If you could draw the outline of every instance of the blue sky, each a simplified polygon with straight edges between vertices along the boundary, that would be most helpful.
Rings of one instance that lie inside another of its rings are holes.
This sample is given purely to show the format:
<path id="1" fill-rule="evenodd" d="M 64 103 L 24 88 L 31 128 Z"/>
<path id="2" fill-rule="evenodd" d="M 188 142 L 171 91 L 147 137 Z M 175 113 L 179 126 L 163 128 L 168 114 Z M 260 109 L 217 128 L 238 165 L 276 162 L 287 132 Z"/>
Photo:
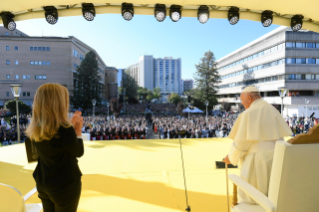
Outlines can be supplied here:
<path id="1" fill-rule="evenodd" d="M 183 18 L 177 22 L 172 22 L 168 16 L 163 23 L 157 22 L 154 16 L 147 16 L 137 15 L 130 21 L 125 21 L 120 14 L 105 14 L 96 16 L 94 22 L 88 22 L 82 17 L 69 17 L 59 18 L 57 25 L 50 25 L 43 19 L 30 20 L 17 22 L 17 28 L 22 31 L 31 36 L 67 36 L 74 36 L 81 40 L 96 50 L 108 66 L 114 66 L 117 68 L 125 68 L 130 65 L 137 62 L 139 57 L 144 54 L 152 55 L 156 58 L 160 58 L 169 56 L 182 59 L 182 78 L 187 79 L 192 78 L 195 71 L 195 66 L 206 51 L 210 50 L 215 54 L 216 60 L 224 56 L 267 33 L 275 29 L 280 26 L 274 25 L 266 28 L 259 22 L 240 20 L 239 23 L 233 26 L 225 19 L 211 19 L 205 24 L 200 24 L 196 18 Z"/>

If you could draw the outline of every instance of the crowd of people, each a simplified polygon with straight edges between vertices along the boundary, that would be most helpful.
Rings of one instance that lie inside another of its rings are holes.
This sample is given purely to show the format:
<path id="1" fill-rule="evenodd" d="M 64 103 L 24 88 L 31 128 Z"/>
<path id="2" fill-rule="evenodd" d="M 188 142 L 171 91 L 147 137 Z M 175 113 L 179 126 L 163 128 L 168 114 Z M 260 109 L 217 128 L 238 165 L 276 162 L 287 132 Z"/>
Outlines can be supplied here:
<path id="1" fill-rule="evenodd" d="M 151 108 L 152 112 L 156 114 L 157 113 L 176 114 L 176 105 L 171 103 L 138 103 L 140 104 L 135 104 L 127 106 L 126 105 L 125 112 L 125 113 L 132 114 L 138 114 L 145 113 L 145 109 L 148 107 Z"/>
<path id="2" fill-rule="evenodd" d="M 12 115 L 11 114 L 10 110 L 8 110 L 4 108 L 2 109 L 0 109 L 0 117 L 4 117 Z"/>
<path id="3" fill-rule="evenodd" d="M 147 121 L 143 115 L 123 115 L 117 118 L 111 116 L 108 121 L 107 116 L 84 117 L 82 132 L 85 133 L 90 133 L 90 140 L 108 140 L 131 139 L 146 139 L 148 132 L 148 125 Z"/>
<path id="4" fill-rule="evenodd" d="M 2 146 L 9 145 L 16 143 L 17 143 L 18 139 L 18 130 L 20 130 L 20 141 L 23 143 L 26 137 L 25 132 L 27 126 L 30 122 L 31 115 L 21 114 L 18 120 L 16 116 L 11 117 L 10 121 L 9 119 L 9 123 L 3 118 L 1 119 L 0 132 L 0 143 Z M 20 129 L 17 128 L 17 122 L 19 119 L 19 125 Z"/>
<path id="5" fill-rule="evenodd" d="M 314 118 L 306 117 L 303 113 L 301 117 L 297 117 L 297 114 L 293 114 L 291 117 L 287 116 L 286 119 L 286 121 L 293 133 L 293 136 L 303 133 L 307 133 L 311 127 L 312 128 L 314 125 L 318 124 L 318 120 Z"/>

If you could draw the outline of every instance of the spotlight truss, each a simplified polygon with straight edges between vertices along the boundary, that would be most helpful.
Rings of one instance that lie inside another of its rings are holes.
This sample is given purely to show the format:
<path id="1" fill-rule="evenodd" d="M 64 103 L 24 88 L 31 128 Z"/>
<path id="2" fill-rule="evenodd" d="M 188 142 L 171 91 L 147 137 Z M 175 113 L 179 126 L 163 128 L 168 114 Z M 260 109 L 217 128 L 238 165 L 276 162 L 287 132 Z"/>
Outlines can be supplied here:
<path id="1" fill-rule="evenodd" d="M 166 16 L 166 6 L 163 4 L 156 4 L 155 6 L 154 15 L 157 21 L 161 22 L 165 20 Z"/>
<path id="2" fill-rule="evenodd" d="M 235 7 L 231 7 L 228 11 L 228 19 L 231 25 L 234 25 L 238 23 L 239 19 L 239 8 Z"/>
<path id="3" fill-rule="evenodd" d="M 13 19 L 14 17 L 14 15 L 10 12 L 1 12 L 0 15 L 2 19 L 4 27 L 8 30 L 13 31 L 16 29 L 16 24 Z"/>
<path id="4" fill-rule="evenodd" d="M 302 28 L 303 22 L 303 18 L 305 18 L 301 15 L 296 15 L 292 17 L 291 22 L 291 29 L 294 31 L 298 31 Z"/>
<path id="5" fill-rule="evenodd" d="M 208 6 L 205 5 L 201 5 L 198 10 L 198 18 L 199 22 L 203 24 L 207 22 L 209 18 L 209 10 Z"/>
<path id="6" fill-rule="evenodd" d="M 180 20 L 181 18 L 181 6 L 177 5 L 172 5 L 170 8 L 170 17 L 173 22 L 176 22 Z"/>
<path id="7" fill-rule="evenodd" d="M 122 15 L 125 20 L 129 21 L 133 18 L 134 14 L 134 9 L 133 4 L 129 3 L 123 3 L 122 6 Z"/>
<path id="8" fill-rule="evenodd" d="M 52 25 L 56 24 L 58 20 L 58 13 L 57 9 L 53 6 L 47 6 L 42 8 L 45 10 L 45 17 L 47 22 Z"/>
<path id="9" fill-rule="evenodd" d="M 95 12 L 95 8 L 93 4 L 91 3 L 83 3 L 82 6 L 82 13 L 84 18 L 88 21 L 93 21 L 96 13 Z"/>
<path id="10" fill-rule="evenodd" d="M 263 11 L 261 15 L 261 22 L 264 27 L 269 27 L 273 22 L 273 12 L 268 10 L 264 11 Z"/>

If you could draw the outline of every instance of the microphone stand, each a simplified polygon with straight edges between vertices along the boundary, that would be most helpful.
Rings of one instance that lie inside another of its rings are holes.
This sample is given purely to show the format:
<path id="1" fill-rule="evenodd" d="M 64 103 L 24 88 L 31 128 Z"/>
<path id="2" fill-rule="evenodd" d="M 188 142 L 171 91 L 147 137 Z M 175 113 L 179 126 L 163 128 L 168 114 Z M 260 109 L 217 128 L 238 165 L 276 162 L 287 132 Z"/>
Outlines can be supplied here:
<path id="1" fill-rule="evenodd" d="M 184 166 L 183 151 L 182 147 L 181 136 L 182 134 L 180 132 L 178 133 L 179 137 L 180 149 L 181 153 L 182 167 L 183 171 L 184 183 L 185 193 L 186 203 L 187 209 L 186 207 L 185 211 L 190 212 L 191 210 L 191 209 L 188 202 L 188 197 L 187 188 L 186 181 L 185 170 Z"/>

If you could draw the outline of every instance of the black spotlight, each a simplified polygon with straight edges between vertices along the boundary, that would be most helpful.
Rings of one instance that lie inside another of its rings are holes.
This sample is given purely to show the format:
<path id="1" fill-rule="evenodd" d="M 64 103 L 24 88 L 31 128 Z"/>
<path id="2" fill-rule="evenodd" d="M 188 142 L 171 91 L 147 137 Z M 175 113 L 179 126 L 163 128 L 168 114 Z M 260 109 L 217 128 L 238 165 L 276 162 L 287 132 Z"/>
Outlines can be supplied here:
<path id="1" fill-rule="evenodd" d="M 298 31 L 302 28 L 303 22 L 303 18 L 305 18 L 301 15 L 296 15 L 292 17 L 291 22 L 291 29 L 294 31 Z"/>
<path id="2" fill-rule="evenodd" d="M 47 22 L 52 25 L 56 24 L 58 20 L 58 13 L 57 9 L 53 6 L 47 6 L 42 8 L 45 10 L 45 17 Z"/>
<path id="3" fill-rule="evenodd" d="M 228 19 L 231 25 L 234 25 L 238 23 L 239 19 L 239 8 L 235 7 L 231 7 L 228 12 Z"/>
<path id="4" fill-rule="evenodd" d="M 122 3 L 122 15 L 125 20 L 129 21 L 133 18 L 134 14 L 134 11 L 133 4 L 127 3 Z"/>
<path id="5" fill-rule="evenodd" d="M 198 10 L 198 18 L 199 22 L 203 24 L 207 22 L 209 18 L 209 10 L 208 6 L 205 5 L 201 5 Z"/>
<path id="6" fill-rule="evenodd" d="M 172 5 L 170 8 L 170 17 L 173 22 L 176 22 L 180 20 L 181 18 L 181 6 L 177 5 Z"/>
<path id="7" fill-rule="evenodd" d="M 263 11 L 261 15 L 261 22 L 264 27 L 268 27 L 272 24 L 273 20 L 273 14 L 272 16 L 273 12 L 272 11 L 266 10 L 267 11 Z"/>
<path id="8" fill-rule="evenodd" d="M 14 31 L 16 28 L 16 24 L 13 19 L 14 17 L 14 15 L 10 12 L 2 12 L 1 14 L 0 12 L 1 19 L 2 17 L 3 24 L 5 28 L 11 31 Z"/>
<path id="9" fill-rule="evenodd" d="M 157 21 L 161 22 L 165 20 L 166 16 L 166 6 L 163 4 L 156 4 L 155 7 L 154 15 Z"/>
<path id="10" fill-rule="evenodd" d="M 83 3 L 82 5 L 82 9 L 83 17 L 88 21 L 93 21 L 95 16 L 95 9 L 93 4 L 91 3 Z"/>

